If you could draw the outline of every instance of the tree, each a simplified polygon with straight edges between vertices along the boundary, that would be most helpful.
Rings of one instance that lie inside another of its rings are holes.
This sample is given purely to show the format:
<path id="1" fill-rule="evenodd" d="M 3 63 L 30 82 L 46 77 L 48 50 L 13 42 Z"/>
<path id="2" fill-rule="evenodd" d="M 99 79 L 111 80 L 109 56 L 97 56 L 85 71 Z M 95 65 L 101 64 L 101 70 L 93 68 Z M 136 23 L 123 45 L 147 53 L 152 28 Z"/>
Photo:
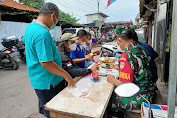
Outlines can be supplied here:
<path id="1" fill-rule="evenodd" d="M 40 9 L 44 2 L 44 0 L 20 0 L 20 4 L 21 3 L 28 6 L 33 8 Z"/>
<path id="2" fill-rule="evenodd" d="M 28 6 L 33 8 L 40 9 L 44 2 L 44 0 L 20 0 L 20 4 L 21 3 Z M 77 23 L 79 19 L 75 18 L 77 17 L 72 18 L 72 16 L 70 14 L 66 13 L 65 13 L 62 11 L 61 11 L 59 16 L 60 18 L 60 20 L 66 20 L 66 22 L 74 24 L 78 24 Z"/>
<path id="3" fill-rule="evenodd" d="M 75 18 L 77 17 L 72 18 L 72 16 L 70 14 L 66 13 L 65 13 L 62 11 L 61 10 L 59 17 L 60 20 L 66 20 L 66 22 L 74 24 L 78 24 L 77 23 L 79 19 Z"/>

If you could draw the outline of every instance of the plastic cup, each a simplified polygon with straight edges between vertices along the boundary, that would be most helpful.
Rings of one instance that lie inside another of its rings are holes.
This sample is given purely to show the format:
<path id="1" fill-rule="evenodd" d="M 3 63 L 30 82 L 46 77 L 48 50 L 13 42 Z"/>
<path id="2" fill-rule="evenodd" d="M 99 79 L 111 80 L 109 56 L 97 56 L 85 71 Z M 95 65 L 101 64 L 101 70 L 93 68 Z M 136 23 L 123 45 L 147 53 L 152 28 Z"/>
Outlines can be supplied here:
<path id="1" fill-rule="evenodd" d="M 98 72 L 93 72 L 92 74 L 93 80 L 99 81 L 97 80 L 99 80 L 99 76 Z"/>
<path id="2" fill-rule="evenodd" d="M 103 53 L 104 58 L 105 57 L 108 57 L 107 53 Z"/>
<path id="3" fill-rule="evenodd" d="M 98 64 L 99 60 L 100 59 L 94 59 L 94 63 L 97 64 Z"/>

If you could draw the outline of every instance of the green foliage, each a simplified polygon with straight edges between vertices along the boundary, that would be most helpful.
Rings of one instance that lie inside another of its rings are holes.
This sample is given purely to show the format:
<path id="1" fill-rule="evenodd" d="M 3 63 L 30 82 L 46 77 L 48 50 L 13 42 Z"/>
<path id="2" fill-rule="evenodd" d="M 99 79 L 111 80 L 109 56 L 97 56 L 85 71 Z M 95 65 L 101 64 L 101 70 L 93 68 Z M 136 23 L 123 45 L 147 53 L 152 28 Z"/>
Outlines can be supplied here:
<path id="1" fill-rule="evenodd" d="M 20 3 L 24 3 L 22 4 L 29 6 L 33 8 L 40 9 L 44 2 L 44 0 L 20 0 Z M 75 17 L 71 18 L 73 17 L 69 14 L 68 13 L 64 13 L 63 11 L 61 11 L 59 16 L 60 18 L 60 20 L 66 20 L 66 22 L 74 24 L 78 24 L 77 23 L 79 19 L 78 19 Z"/>
<path id="2" fill-rule="evenodd" d="M 44 0 L 20 0 L 20 4 L 21 3 L 28 6 L 33 8 L 40 9 L 44 2 Z"/>
<path id="3" fill-rule="evenodd" d="M 75 17 L 71 18 L 73 17 L 69 14 L 67 13 L 65 13 L 62 11 L 61 10 L 59 17 L 60 20 L 66 20 L 66 22 L 74 24 L 78 24 L 77 23 L 79 19 L 78 19 Z"/>

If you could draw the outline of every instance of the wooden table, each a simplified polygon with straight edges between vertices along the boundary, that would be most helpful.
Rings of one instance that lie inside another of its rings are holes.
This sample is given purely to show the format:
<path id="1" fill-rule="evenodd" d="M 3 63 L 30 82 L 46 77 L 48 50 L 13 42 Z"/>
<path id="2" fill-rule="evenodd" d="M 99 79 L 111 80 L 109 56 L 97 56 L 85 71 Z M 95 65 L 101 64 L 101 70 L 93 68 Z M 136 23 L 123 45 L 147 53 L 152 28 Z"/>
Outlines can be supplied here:
<path id="1" fill-rule="evenodd" d="M 100 81 L 96 82 L 94 82 L 89 78 L 92 76 L 88 76 L 86 77 L 81 78 L 83 79 L 78 78 L 76 79 L 80 79 L 76 84 L 77 88 L 74 89 L 70 88 L 66 88 L 58 94 L 51 100 L 45 105 L 45 107 L 50 113 L 51 118 L 88 118 L 86 117 L 95 118 L 102 118 L 104 114 L 106 109 L 114 87 L 112 84 L 108 83 L 105 77 L 102 77 Z"/>
<path id="2" fill-rule="evenodd" d="M 101 80 L 97 82 L 95 82 L 90 79 L 91 75 L 89 75 L 85 77 L 78 77 L 74 79 L 76 83 L 77 88 L 73 89 L 74 88 L 66 88 L 55 96 L 52 100 L 51 100 L 45 105 L 45 109 L 49 111 L 50 113 L 50 117 L 53 118 L 101 118 L 103 117 L 109 101 L 111 96 L 114 89 L 114 86 L 111 84 L 107 82 L 107 78 L 105 77 L 101 77 Z M 107 71 L 104 70 L 106 69 L 100 68 L 99 72 L 102 73 L 110 74 L 115 76 L 119 76 L 119 71 L 118 71 L 114 69 L 107 69 Z M 92 64 L 89 68 L 91 68 Z"/>

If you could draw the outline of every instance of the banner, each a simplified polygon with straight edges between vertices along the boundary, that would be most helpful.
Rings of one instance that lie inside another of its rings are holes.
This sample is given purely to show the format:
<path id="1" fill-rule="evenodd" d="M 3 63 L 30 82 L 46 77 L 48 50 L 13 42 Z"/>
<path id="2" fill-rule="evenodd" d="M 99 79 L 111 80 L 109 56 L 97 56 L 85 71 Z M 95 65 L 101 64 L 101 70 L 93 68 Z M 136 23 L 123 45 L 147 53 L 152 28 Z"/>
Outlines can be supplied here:
<path id="1" fill-rule="evenodd" d="M 112 3 L 116 1 L 117 0 L 108 0 L 107 7 L 106 8 L 112 4 Z"/>

